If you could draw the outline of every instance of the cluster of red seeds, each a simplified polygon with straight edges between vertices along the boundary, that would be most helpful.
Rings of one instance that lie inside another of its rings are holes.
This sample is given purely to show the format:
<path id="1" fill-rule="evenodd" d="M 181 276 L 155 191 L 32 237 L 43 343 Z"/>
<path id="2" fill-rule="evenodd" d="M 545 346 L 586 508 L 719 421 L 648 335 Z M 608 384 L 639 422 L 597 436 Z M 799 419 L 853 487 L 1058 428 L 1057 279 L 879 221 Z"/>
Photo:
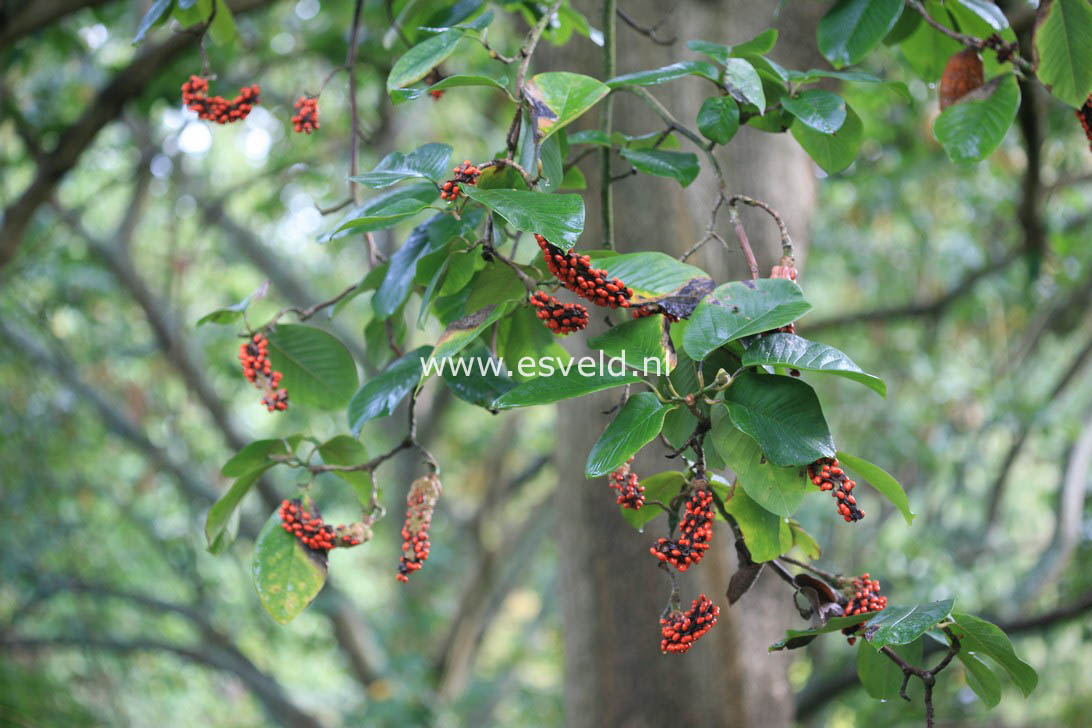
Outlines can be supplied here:
<path id="1" fill-rule="evenodd" d="M 1076 114 L 1082 125 L 1090 144 L 1090 150 L 1092 150 L 1092 96 L 1090 96 L 1081 107 L 1075 111 Z"/>
<path id="2" fill-rule="evenodd" d="M 662 639 L 661 648 L 662 653 L 684 653 L 715 624 L 720 613 L 720 608 L 713 603 L 702 593 L 694 602 L 688 611 L 675 610 L 660 619 Z"/>
<path id="3" fill-rule="evenodd" d="M 824 491 L 832 491 L 832 496 L 837 499 L 837 510 L 844 518 L 846 522 L 854 522 L 863 519 L 866 513 L 858 507 L 856 499 L 852 492 L 856 484 L 840 467 L 838 459 L 821 459 L 808 466 L 808 476 L 814 484 Z"/>
<path id="4" fill-rule="evenodd" d="M 347 547 L 355 546 L 361 543 L 360 535 L 343 525 L 334 528 L 324 523 L 317 510 L 314 515 L 305 510 L 300 499 L 285 499 L 280 506 L 279 512 L 283 529 L 295 535 L 304 545 L 313 550 L 326 552 L 338 546 Z"/>
<path id="5" fill-rule="evenodd" d="M 662 562 L 670 563 L 681 572 L 686 571 L 689 566 L 699 563 L 710 546 L 714 516 L 713 496 L 708 488 L 698 488 L 687 501 L 685 511 L 679 523 L 679 538 L 673 539 L 661 537 L 649 551 Z"/>
<path id="6" fill-rule="evenodd" d="M 273 370 L 268 355 L 268 339 L 260 333 L 256 333 L 240 346 L 239 356 L 246 378 L 263 392 L 262 403 L 271 412 L 278 410 L 286 410 L 288 406 L 288 394 L 286 389 L 278 389 L 282 376 L 281 372 Z"/>
<path id="7" fill-rule="evenodd" d="M 429 556 L 430 544 L 428 533 L 434 509 L 442 489 L 439 478 L 433 474 L 418 479 L 411 485 L 407 500 L 408 505 L 404 525 L 402 530 L 403 546 L 396 578 L 402 582 L 407 582 L 410 573 L 420 569 Z"/>
<path id="8" fill-rule="evenodd" d="M 537 309 L 536 314 L 551 331 L 558 335 L 566 335 L 583 329 L 587 326 L 589 319 L 587 309 L 580 304 L 568 303 L 563 304 L 554 297 L 548 295 L 541 290 L 530 296 L 529 302 Z"/>
<path id="9" fill-rule="evenodd" d="M 464 184 L 475 185 L 481 173 L 481 169 L 471 164 L 470 160 L 465 160 L 464 162 L 453 169 L 453 178 L 445 182 L 441 191 L 441 199 L 445 199 L 450 201 L 454 201 L 460 196 L 460 191 L 459 184 Z"/>
<path id="10" fill-rule="evenodd" d="M 245 119 L 259 101 L 260 87 L 256 84 L 242 88 L 238 96 L 229 101 L 221 96 L 206 96 L 209 87 L 208 80 L 197 76 L 192 76 L 182 86 L 182 98 L 184 106 L 198 113 L 199 118 L 223 124 Z"/>
<path id="11" fill-rule="evenodd" d="M 310 134 L 315 130 L 320 128 L 319 120 L 318 99 L 313 97 L 302 96 L 293 104 L 297 113 L 290 118 L 296 132 Z"/>
<path id="12" fill-rule="evenodd" d="M 591 268 L 589 256 L 566 252 L 548 242 L 543 236 L 536 234 L 535 238 L 542 250 L 550 272 L 558 278 L 564 286 L 579 296 L 600 306 L 629 308 L 629 300 L 633 295 L 633 291 L 617 278 L 608 279 L 606 270 Z"/>
<path id="13" fill-rule="evenodd" d="M 663 313 L 667 319 L 673 323 L 678 322 L 679 318 L 666 312 L 659 303 L 652 302 L 631 307 L 630 311 L 633 318 L 638 319 L 657 314 Z"/>
<path id="14" fill-rule="evenodd" d="M 845 616 L 851 616 L 880 611 L 886 608 L 888 602 L 887 597 L 880 594 L 880 584 L 878 580 L 871 579 L 867 572 L 858 577 L 854 578 L 852 582 L 854 592 L 848 603 L 844 612 Z M 852 635 L 860 629 L 860 625 L 853 625 L 842 630 L 843 634 Z M 851 636 L 848 641 L 851 646 L 855 643 L 856 638 Z"/>
<path id="15" fill-rule="evenodd" d="M 617 503 L 624 508 L 637 510 L 643 506 L 645 488 L 640 485 L 638 476 L 630 471 L 630 463 L 635 459 L 631 457 L 626 463 L 614 471 L 610 475 L 609 487 L 618 492 Z"/>

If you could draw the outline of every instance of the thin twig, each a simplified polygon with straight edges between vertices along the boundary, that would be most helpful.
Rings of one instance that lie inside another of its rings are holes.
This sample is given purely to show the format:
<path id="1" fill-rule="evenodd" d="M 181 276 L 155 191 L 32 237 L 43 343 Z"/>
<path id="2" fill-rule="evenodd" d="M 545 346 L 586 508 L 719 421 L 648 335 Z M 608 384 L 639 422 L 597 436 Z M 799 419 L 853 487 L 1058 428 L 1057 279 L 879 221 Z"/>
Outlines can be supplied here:
<path id="1" fill-rule="evenodd" d="M 638 33 L 647 37 L 655 43 L 659 45 L 668 46 L 673 45 L 677 40 L 677 36 L 673 36 L 669 39 L 665 39 L 657 37 L 657 31 L 670 17 L 674 9 L 674 7 L 657 22 L 653 26 L 645 27 L 640 25 L 619 7 L 616 11 L 617 17 L 621 19 L 625 24 Z M 610 5 L 615 4 L 611 1 Z M 608 79 L 613 76 L 607 76 Z"/>
<path id="2" fill-rule="evenodd" d="M 996 33 L 988 38 L 982 39 L 955 31 L 932 18 L 920 0 L 905 0 L 907 6 L 919 14 L 925 22 L 939 32 L 964 46 L 980 51 L 988 49 L 996 51 L 998 62 L 1009 62 L 1031 77 L 1035 77 L 1035 70 L 1032 64 L 1019 55 L 1017 43 L 1007 43 Z"/>
<path id="3" fill-rule="evenodd" d="M 612 182 L 616 181 L 611 174 L 611 146 L 600 149 L 600 197 L 603 244 L 606 249 L 614 249 L 614 216 Z M 616 15 L 627 18 L 617 6 L 617 0 L 604 0 L 602 21 L 603 25 L 603 77 L 608 80 L 616 75 Z M 609 94 L 603 101 L 600 117 L 600 129 L 609 141 L 613 131 L 613 99 Z"/>
<path id="4" fill-rule="evenodd" d="M 349 101 L 352 133 L 350 135 L 350 177 L 356 177 L 359 172 L 359 152 L 360 140 L 359 135 L 355 133 L 359 126 L 359 118 L 357 100 L 357 82 L 355 66 L 363 0 L 355 0 L 354 9 L 345 66 L 349 76 Z M 359 186 L 356 182 L 350 181 L 350 194 L 354 201 L 358 200 Z"/>

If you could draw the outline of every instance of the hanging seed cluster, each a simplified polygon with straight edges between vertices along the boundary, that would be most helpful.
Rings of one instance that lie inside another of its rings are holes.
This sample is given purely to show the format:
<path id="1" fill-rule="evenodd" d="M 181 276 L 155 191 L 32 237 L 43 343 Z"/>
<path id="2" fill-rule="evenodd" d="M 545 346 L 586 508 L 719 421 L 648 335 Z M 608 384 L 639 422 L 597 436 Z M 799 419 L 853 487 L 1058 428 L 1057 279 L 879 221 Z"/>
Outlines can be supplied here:
<path id="1" fill-rule="evenodd" d="M 454 202 L 460 195 L 459 184 L 475 185 L 481 173 L 481 169 L 471 164 L 470 160 L 465 160 L 464 162 L 453 169 L 453 178 L 445 182 L 441 190 L 440 198 Z"/>
<path id="2" fill-rule="evenodd" d="M 1090 145 L 1090 150 L 1092 150 L 1092 96 L 1090 96 L 1080 108 L 1075 111 L 1076 114 L 1085 132 Z"/>
<path id="3" fill-rule="evenodd" d="M 583 329 L 587 326 L 589 319 L 587 309 L 580 304 L 568 303 L 561 303 L 558 299 L 539 290 L 529 297 L 530 304 L 536 309 L 536 316 L 543 321 L 545 326 L 558 335 L 566 335 Z"/>
<path id="4" fill-rule="evenodd" d="M 886 608 L 888 601 L 887 597 L 880 594 L 880 581 L 871 578 L 869 573 L 864 573 L 859 577 L 855 577 L 852 581 L 853 592 L 844 612 L 845 616 L 851 616 L 880 611 Z M 848 641 L 850 645 L 854 645 L 856 638 L 852 636 L 860 629 L 861 625 L 857 624 L 843 629 L 842 632 L 849 637 Z"/>
<path id="5" fill-rule="evenodd" d="M 714 516 L 713 496 L 709 488 L 699 488 L 690 496 L 679 524 L 679 538 L 659 538 L 649 551 L 660 561 L 674 565 L 681 573 L 691 566 L 699 563 L 710 546 Z"/>
<path id="6" fill-rule="evenodd" d="M 306 96 L 302 96 L 293 104 L 296 112 L 291 118 L 294 128 L 297 133 L 303 133 L 310 134 L 314 131 L 320 128 L 319 120 L 318 99 Z"/>
<path id="7" fill-rule="evenodd" d="M 442 490 L 441 483 L 437 475 L 431 474 L 413 481 L 407 499 L 407 511 L 402 531 L 403 545 L 396 578 L 402 582 L 408 582 L 409 574 L 421 568 L 429 556 L 430 544 L 428 535 L 434 509 Z"/>
<path id="8" fill-rule="evenodd" d="M 359 545 L 365 539 L 361 529 L 351 526 L 339 525 L 336 529 L 325 523 L 316 510 L 313 514 L 304 508 L 300 499 L 282 500 L 279 512 L 282 528 L 295 536 L 305 546 L 316 551 L 327 552 L 336 547 L 349 547 Z"/>
<path id="9" fill-rule="evenodd" d="M 715 624 L 720 614 L 720 609 L 702 593 L 692 604 L 691 608 L 685 612 L 675 609 L 660 619 L 662 640 L 660 649 L 664 653 L 683 654 Z"/>
<path id="10" fill-rule="evenodd" d="M 630 464 L 635 459 L 631 457 L 627 462 L 610 474 L 609 479 L 609 487 L 618 492 L 616 502 L 624 508 L 638 510 L 643 506 L 645 488 L 641 486 L 637 475 L 630 470 Z"/>
<path id="11" fill-rule="evenodd" d="M 856 499 L 852 492 L 856 484 L 841 468 L 837 459 L 821 459 L 808 466 L 808 475 L 812 482 L 823 491 L 830 491 L 837 502 L 837 510 L 846 522 L 854 522 L 865 518 L 865 512 L 858 507 Z"/>
<path id="12" fill-rule="evenodd" d="M 605 270 L 591 267 L 590 257 L 586 255 L 578 255 L 570 251 L 565 252 L 549 242 L 542 236 L 536 233 L 535 238 L 542 251 L 550 272 L 559 279 L 564 286 L 581 297 L 597 305 L 612 308 L 628 308 L 634 291 L 617 278 L 609 278 Z"/>
<path id="13" fill-rule="evenodd" d="M 259 389 L 263 391 L 261 402 L 270 412 L 287 410 L 288 405 L 288 394 L 286 389 L 278 388 L 283 374 L 273 370 L 268 355 L 268 339 L 260 333 L 256 333 L 240 346 L 239 356 L 245 377 Z"/>
<path id="14" fill-rule="evenodd" d="M 186 107 L 198 113 L 199 118 L 222 124 L 238 121 L 246 118 L 259 101 L 260 87 L 256 84 L 242 88 L 237 96 L 230 101 L 220 96 L 208 96 L 208 80 L 191 74 L 191 78 L 182 85 L 182 101 Z"/>

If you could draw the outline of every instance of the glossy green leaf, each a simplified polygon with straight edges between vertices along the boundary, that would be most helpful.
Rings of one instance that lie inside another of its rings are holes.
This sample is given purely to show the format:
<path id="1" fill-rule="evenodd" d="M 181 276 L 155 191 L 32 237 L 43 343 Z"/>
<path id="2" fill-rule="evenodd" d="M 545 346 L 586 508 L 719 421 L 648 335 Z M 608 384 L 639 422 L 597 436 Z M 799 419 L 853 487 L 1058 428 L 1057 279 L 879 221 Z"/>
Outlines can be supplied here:
<path id="1" fill-rule="evenodd" d="M 838 0 L 823 17 L 818 28 L 818 44 L 820 52 L 836 68 L 859 63 L 874 48 L 882 41 L 898 20 L 903 9 L 903 0 Z"/>
<path id="2" fill-rule="evenodd" d="M 773 333 L 756 339 L 747 345 L 742 356 L 742 366 L 756 366 L 786 367 L 803 371 L 832 374 L 862 383 L 882 396 L 886 396 L 886 386 L 882 379 L 863 371 L 846 355 L 835 348 L 788 333 Z"/>
<path id="3" fill-rule="evenodd" d="M 833 71 L 818 69 L 811 69 L 807 71 L 789 71 L 789 80 L 798 85 L 810 84 L 826 79 L 831 79 L 859 83 L 879 84 L 892 91 L 906 101 L 911 101 L 912 97 L 906 84 L 900 81 L 887 81 L 870 73 L 859 71 Z"/>
<path id="4" fill-rule="evenodd" d="M 727 144 L 735 134 L 739 127 L 740 119 L 740 113 L 738 105 L 733 98 L 725 96 L 707 98 L 703 103 L 697 115 L 697 125 L 700 132 L 707 138 L 719 144 Z"/>
<path id="5" fill-rule="evenodd" d="M 781 99 L 782 107 L 793 115 L 798 121 L 823 134 L 833 134 L 842 126 L 846 119 L 846 103 L 839 95 L 822 89 L 809 89 L 794 97 L 786 96 Z"/>
<path id="6" fill-rule="evenodd" d="M 231 519 L 241 501 L 266 470 L 274 464 L 270 463 L 237 478 L 227 492 L 212 505 L 206 517 L 205 534 L 208 548 L 211 552 L 220 541 Z"/>
<path id="7" fill-rule="evenodd" d="M 811 309 L 811 304 L 804 299 L 801 289 L 792 281 L 785 279 L 764 279 L 735 281 L 719 286 L 695 308 L 683 338 L 683 345 L 688 355 L 697 362 L 706 358 L 711 352 L 729 342 L 750 335 L 778 328 L 794 321 Z"/>
<path id="8" fill-rule="evenodd" d="M 440 361 L 453 356 L 469 345 L 488 327 L 505 315 L 511 310 L 511 304 L 490 304 L 449 324 L 439 338 L 432 353 L 434 359 Z"/>
<path id="9" fill-rule="evenodd" d="M 606 81 L 606 85 L 612 89 L 628 86 L 649 86 L 661 84 L 679 78 L 691 75 L 716 78 L 719 72 L 715 66 L 703 61 L 683 61 L 659 68 L 631 73 L 617 76 Z"/>
<path id="10" fill-rule="evenodd" d="M 786 649 L 796 649 L 807 645 L 819 635 L 837 631 L 863 623 L 871 617 L 874 613 L 867 613 L 846 617 L 836 617 L 829 620 L 823 625 L 814 629 L 800 630 L 787 630 L 784 638 L 768 648 L 770 652 Z"/>
<path id="11" fill-rule="evenodd" d="M 915 641 L 940 622 L 946 619 L 955 600 L 947 599 L 930 603 L 905 606 L 890 606 L 872 616 L 864 627 L 864 635 L 874 649 L 878 649 L 886 645 L 904 645 Z"/>
<path id="12" fill-rule="evenodd" d="M 871 697 L 880 700 L 890 700 L 896 698 L 903 681 L 903 673 L 901 668 L 887 656 L 879 651 L 866 640 L 861 640 L 857 652 L 857 674 L 862 685 Z M 923 639 L 918 639 L 911 643 L 904 645 L 894 645 L 890 648 L 911 665 L 921 666 L 923 654 Z"/>
<path id="13" fill-rule="evenodd" d="M 856 474 L 858 478 L 862 479 L 887 498 L 902 514 L 907 523 L 911 524 L 915 514 L 911 511 L 906 493 L 896 479 L 881 468 L 861 458 L 839 451 L 837 457 L 841 465 Z"/>
<path id="14" fill-rule="evenodd" d="M 983 160 L 999 146 L 1017 113 L 1021 96 L 1018 84 L 1013 73 L 994 79 L 981 88 L 967 94 L 954 104 L 943 111 L 934 121 L 934 134 L 945 150 L 950 160 L 957 163 L 971 163 Z"/>
<path id="15" fill-rule="evenodd" d="M 450 157 L 453 150 L 448 144 L 428 143 L 407 154 L 394 152 L 385 156 L 373 170 L 349 179 L 373 188 L 383 188 L 409 178 L 426 178 L 438 183 L 446 179 L 450 172 Z"/>
<path id="16" fill-rule="evenodd" d="M 308 549 L 293 535 L 283 529 L 279 513 L 275 511 L 266 522 L 257 538 L 252 564 L 254 582 L 262 605 L 277 622 L 286 624 L 304 610 L 321 590 L 325 583 L 327 568 L 325 555 Z"/>
<path id="17" fill-rule="evenodd" d="M 964 666 L 967 683 L 970 688 L 982 701 L 989 708 L 994 708 L 1001 700 L 1001 686 L 1000 679 L 988 665 L 973 654 L 961 649 L 956 656 Z"/>
<path id="18" fill-rule="evenodd" d="M 724 500 L 725 511 L 734 517 L 742 532 L 753 561 L 757 563 L 769 561 L 789 551 L 793 546 L 792 535 L 783 518 L 763 507 L 753 500 L 744 489 L 737 485 L 732 495 Z"/>
<path id="19" fill-rule="evenodd" d="M 606 269 L 609 276 L 621 278 L 634 292 L 633 302 L 639 303 L 658 299 L 664 295 L 676 292 L 695 280 L 708 278 L 707 274 L 697 267 L 680 262 L 675 258 L 660 252 L 647 252 L 617 255 L 591 253 L 593 265 Z"/>
<path id="20" fill-rule="evenodd" d="M 388 91 L 402 88 L 422 79 L 435 67 L 451 55 L 464 33 L 459 30 L 448 30 L 431 37 L 411 48 L 396 61 L 388 76 L 386 86 Z"/>
<path id="21" fill-rule="evenodd" d="M 677 181 L 684 187 L 688 186 L 697 176 L 700 170 L 700 166 L 697 157 L 694 153 L 666 151 L 657 149 L 641 150 L 625 148 L 619 150 L 620 155 L 641 172 L 652 175 L 671 178 Z"/>
<path id="22" fill-rule="evenodd" d="M 493 358 L 484 345 L 478 344 L 469 351 L 465 351 L 451 359 L 449 366 L 445 368 L 442 374 L 444 381 L 456 396 L 475 405 L 490 409 L 495 400 L 517 386 L 507 373 L 506 369 L 500 366 L 500 360 Z"/>
<path id="23" fill-rule="evenodd" d="M 469 185 L 464 190 L 469 197 L 497 213 L 518 230 L 541 234 L 558 247 L 567 250 L 575 244 L 584 227 L 585 211 L 582 196 L 575 194 L 550 194 L 520 190 L 502 189 L 482 190 Z"/>
<path id="24" fill-rule="evenodd" d="M 748 435 L 739 430 L 723 405 L 713 407 L 711 438 L 713 446 L 726 463 L 738 476 L 738 484 L 761 507 L 780 516 L 788 517 L 793 514 L 809 491 L 803 468 L 797 467 L 779 467 L 768 461 L 758 443 Z"/>
<path id="25" fill-rule="evenodd" d="M 927 23 L 921 22 L 917 27 L 901 44 L 902 55 L 914 71 L 926 82 L 934 82 L 940 79 L 948 59 L 954 54 L 963 50 L 963 46 L 959 43 L 938 31 Z M 947 10 L 947 5 L 939 0 L 925 0 L 924 4 L 929 15 L 932 19 L 944 26 L 950 28 L 954 25 Z M 916 15 L 916 13 L 906 13 L 906 15 Z"/>
<path id="26" fill-rule="evenodd" d="M 389 317 L 405 302 L 412 290 L 412 286 L 418 263 L 427 253 L 432 252 L 428 232 L 430 225 L 437 222 L 441 216 L 437 215 L 415 227 L 398 250 L 391 256 L 386 274 L 376 293 L 372 298 L 372 307 L 378 317 L 383 318 Z"/>
<path id="27" fill-rule="evenodd" d="M 846 104 L 846 119 L 838 130 L 832 134 L 818 132 L 798 120 L 792 124 L 790 131 L 794 138 L 820 168 L 829 174 L 834 174 L 843 170 L 853 162 L 857 155 L 862 141 L 863 127 L 859 116 Z"/>
<path id="28" fill-rule="evenodd" d="M 742 43 L 731 46 L 730 55 L 734 57 L 745 57 L 753 55 L 764 55 L 772 50 L 776 44 L 778 37 L 778 30 L 771 28 L 760 33 L 750 40 Z"/>
<path id="29" fill-rule="evenodd" d="M 624 358 L 625 366 L 647 374 L 666 375 L 670 370 L 670 358 L 665 339 L 662 315 L 655 315 L 628 321 L 614 327 L 599 335 L 589 339 L 588 346 L 602 351 L 609 357 Z"/>
<path id="30" fill-rule="evenodd" d="M 148 31 L 153 27 L 164 19 L 164 15 L 171 7 L 173 0 L 154 0 L 142 17 L 137 31 L 132 41 L 134 45 L 138 44 L 143 41 Z"/>
<path id="31" fill-rule="evenodd" d="M 417 385 L 423 375 L 422 361 L 427 360 L 432 351 L 430 346 L 423 346 L 402 356 L 393 362 L 379 374 L 366 382 L 353 396 L 348 409 L 348 423 L 354 435 L 358 435 L 364 424 L 373 419 L 392 414 L 399 404 Z"/>
<path id="32" fill-rule="evenodd" d="M 692 40 L 687 42 L 687 48 L 695 52 L 703 54 L 717 61 L 722 64 L 728 60 L 731 56 L 731 46 L 702 40 Z"/>
<path id="33" fill-rule="evenodd" d="M 369 232 L 389 228 L 417 214 L 426 208 L 439 197 L 439 192 L 436 186 L 428 181 L 394 189 L 371 198 L 358 207 L 354 208 L 327 239 L 333 239 L 339 233 L 346 231 L 357 233 Z"/>
<path id="34" fill-rule="evenodd" d="M 291 402 L 323 409 L 334 409 L 344 405 L 358 385 L 357 369 L 351 354 L 342 342 L 332 335 L 318 328 L 300 324 L 279 324 L 269 334 L 269 356 L 273 369 L 284 374 L 280 386 L 288 391 Z"/>
<path id="35" fill-rule="evenodd" d="M 1038 58 L 1037 75 L 1053 95 L 1075 108 L 1080 108 L 1092 93 L 1092 7 L 1087 0 L 1053 0 L 1043 3 L 1045 18 L 1042 7 L 1034 36 L 1034 45 Z"/>
<path id="36" fill-rule="evenodd" d="M 792 536 L 792 544 L 794 548 L 799 548 L 805 557 L 814 560 L 821 558 L 822 550 L 818 542 L 809 532 L 805 530 L 801 524 L 794 519 L 790 518 L 788 522 Z"/>
<path id="37" fill-rule="evenodd" d="M 586 178 L 581 170 L 578 166 L 574 165 L 565 169 L 563 178 L 557 190 L 585 190 L 587 186 Z"/>
<path id="38" fill-rule="evenodd" d="M 760 110 L 764 110 L 766 103 L 762 82 L 754 66 L 747 60 L 740 58 L 730 58 L 723 62 L 725 66 L 724 82 L 728 87 L 739 92 L 745 100 L 753 104 Z"/>
<path id="39" fill-rule="evenodd" d="M 1008 21 L 1004 13 L 998 5 L 990 0 L 956 0 L 951 11 L 958 13 L 963 9 L 975 15 L 991 29 L 997 31 L 1002 31 L 1010 27 Z M 978 32 L 969 28 L 965 28 L 965 32 Z"/>
<path id="40" fill-rule="evenodd" d="M 640 478 L 640 485 L 645 488 L 644 495 L 647 503 L 639 509 L 635 509 L 619 507 L 622 517 L 632 526 L 639 531 L 643 532 L 645 525 L 658 517 L 666 514 L 663 508 L 648 502 L 656 499 L 666 505 L 676 496 L 685 482 L 685 478 L 682 473 L 675 471 L 667 471 L 650 476 Z"/>
<path id="41" fill-rule="evenodd" d="M 606 475 L 621 465 L 660 433 L 665 415 L 674 406 L 663 403 L 651 392 L 641 392 L 630 397 L 593 446 L 588 456 L 585 468 L 586 477 L 591 478 Z"/>
<path id="42" fill-rule="evenodd" d="M 269 455 L 282 455 L 289 454 L 299 441 L 298 435 L 290 438 L 256 440 L 243 447 L 221 467 L 221 476 L 236 478 L 266 467 L 272 464 Z"/>
<path id="43" fill-rule="evenodd" d="M 834 442 L 817 396 L 808 384 L 795 377 L 747 372 L 738 377 L 726 391 L 724 400 L 735 426 L 756 441 L 766 456 L 775 466 L 803 466 L 825 457 L 834 457 L 835 451 Z"/>
<path id="44" fill-rule="evenodd" d="M 474 278 L 472 284 L 472 291 L 467 301 L 467 309 L 473 311 L 479 310 L 489 305 L 495 305 L 512 301 L 523 300 L 527 298 L 527 289 L 511 268 L 501 262 L 495 262 L 487 265 Z"/>
<path id="45" fill-rule="evenodd" d="M 531 306 L 517 307 L 514 313 L 500 320 L 497 325 L 497 353 L 503 360 L 513 366 L 507 373 L 518 382 L 526 382 L 542 376 L 549 376 L 556 373 L 556 369 L 567 365 L 573 357 L 557 343 L 558 337 L 542 325 Z M 538 362 L 543 364 L 541 371 Z"/>
<path id="46" fill-rule="evenodd" d="M 368 462 L 368 454 L 364 445 L 356 439 L 347 435 L 338 435 L 318 446 L 318 451 L 323 463 L 328 465 L 353 466 Z M 367 506 L 371 503 L 372 487 L 372 475 L 366 471 L 335 471 L 331 473 L 348 484 L 354 489 L 361 506 Z"/>
<path id="47" fill-rule="evenodd" d="M 427 91 L 440 91 L 460 87 L 489 87 L 497 89 L 509 94 L 506 80 L 484 75 L 465 74 L 458 74 L 446 77 L 428 87 Z"/>
<path id="48" fill-rule="evenodd" d="M 951 628 L 961 642 L 961 649 L 977 657 L 987 656 L 1004 670 L 1026 697 L 1035 689 L 1038 681 L 1037 673 L 1032 667 L 1017 656 L 1007 635 L 997 626 L 976 616 L 962 613 L 952 613 L 954 624 Z"/>
<path id="49" fill-rule="evenodd" d="M 589 369 L 587 375 L 581 373 L 578 368 L 578 360 L 573 359 L 563 364 L 558 364 L 558 371 L 536 377 L 520 384 L 494 401 L 493 408 L 498 409 L 541 405 L 581 396 L 611 388 L 639 382 L 641 378 L 632 374 L 597 374 L 597 364 Z"/>
<path id="50" fill-rule="evenodd" d="M 544 140 L 557 131 L 578 118 L 609 93 L 610 89 L 607 85 L 589 76 L 568 72 L 546 72 L 537 74 L 526 82 L 526 95 L 532 106 L 540 140 Z"/>

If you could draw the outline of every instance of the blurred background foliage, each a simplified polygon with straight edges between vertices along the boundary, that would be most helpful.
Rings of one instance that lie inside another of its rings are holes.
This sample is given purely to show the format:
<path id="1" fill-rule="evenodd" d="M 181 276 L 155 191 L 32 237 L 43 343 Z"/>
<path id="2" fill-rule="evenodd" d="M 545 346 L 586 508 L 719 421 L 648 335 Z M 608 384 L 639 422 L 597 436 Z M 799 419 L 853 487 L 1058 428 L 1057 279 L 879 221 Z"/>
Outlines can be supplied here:
<path id="1" fill-rule="evenodd" d="M 240 443 L 296 428 L 325 438 L 343 430 L 340 417 L 297 407 L 275 422 L 238 372 L 233 329 L 192 324 L 211 309 L 240 300 L 270 280 L 270 294 L 252 308 L 254 320 L 334 295 L 368 269 L 359 236 L 320 246 L 315 240 L 338 216 L 319 211 L 342 202 L 350 126 L 344 73 L 321 92 L 321 130 L 310 137 L 291 133 L 291 103 L 343 62 L 352 3 L 298 0 L 238 14 L 235 44 L 207 46 L 214 92 L 230 96 L 243 84 L 261 83 L 263 103 L 241 124 L 211 127 L 180 108 L 179 85 L 202 64 L 192 47 L 162 66 L 141 94 L 98 134 L 33 219 L 15 259 L 0 271 L 0 453 L 5 517 L 0 546 L 0 723 L 16 725 L 500 725 L 554 725 L 562 722 L 562 644 L 552 506 L 553 413 L 547 407 L 495 417 L 430 387 L 423 397 L 422 438 L 446 467 L 428 575 L 403 587 L 393 580 L 403 499 L 416 464 L 403 458 L 380 472 L 389 511 L 368 547 L 332 555 L 331 583 L 313 608 L 284 628 L 264 615 L 250 582 L 251 540 L 271 505 L 257 496 L 246 500 L 238 544 L 218 558 L 203 550 L 204 511 L 226 483 L 217 470 Z M 886 466 L 906 486 L 918 518 L 910 528 L 887 506 L 851 530 L 833 521 L 826 498 L 809 498 L 799 518 L 825 548 L 821 564 L 877 575 L 897 603 L 957 596 L 960 609 L 997 618 L 1040 674 L 1039 688 L 1026 702 L 1008 685 L 1002 705 L 988 712 L 956 677 L 942 682 L 937 706 L 947 725 L 1084 725 L 1091 705 L 1090 592 L 1087 472 L 1071 472 L 1092 447 L 1092 319 L 1091 156 L 1073 112 L 1042 98 L 1034 125 L 1023 118 L 988 162 L 961 168 L 949 163 L 930 133 L 937 98 L 893 51 L 875 53 L 868 70 L 910 84 L 911 102 L 868 88 L 843 89 L 865 124 L 867 142 L 850 170 L 823 181 L 801 283 L 816 309 L 797 328 L 804 337 L 815 333 L 888 381 L 887 401 L 834 378 L 813 382 L 845 448 Z M 0 204 L 11 204 L 35 177 L 41 159 L 141 50 L 130 43 L 147 3 L 103 2 L 67 15 L 0 50 Z M 430 139 L 450 143 L 457 159 L 484 159 L 503 144 L 506 122 L 489 89 L 460 89 L 393 108 L 383 92 L 386 71 L 403 46 L 382 2 L 367 2 L 359 57 L 362 169 Z M 872 701 L 856 684 L 853 649 L 832 638 L 797 654 L 790 673 L 803 725 L 917 724 L 915 709 Z M 377 332 L 361 297 L 329 324 L 360 355 Z M 333 521 L 352 513 L 352 494 L 320 479 L 318 496 Z M 513 14 L 493 25 L 491 43 L 512 52 L 525 25 Z M 366 427 L 363 439 L 373 453 L 393 443 L 402 425 L 381 420 Z M 481 47 L 445 63 L 444 72 L 496 71 Z M 264 493 L 289 495 L 293 476 L 273 471 Z M 1029 173 L 1027 130 L 1043 145 L 1037 174 Z M 174 28 L 154 30 L 147 44 L 170 42 Z M 389 252 L 404 233 L 376 238 Z"/>

